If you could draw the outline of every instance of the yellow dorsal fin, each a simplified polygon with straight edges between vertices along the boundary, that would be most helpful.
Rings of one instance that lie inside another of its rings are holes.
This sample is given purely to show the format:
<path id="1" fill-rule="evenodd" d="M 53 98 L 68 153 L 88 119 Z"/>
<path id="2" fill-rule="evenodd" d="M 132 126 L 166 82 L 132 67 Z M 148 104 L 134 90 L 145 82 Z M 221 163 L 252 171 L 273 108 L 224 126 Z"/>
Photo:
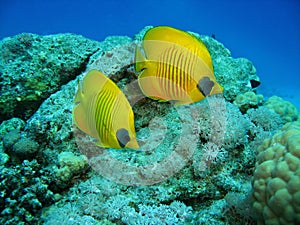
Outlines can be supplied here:
<path id="1" fill-rule="evenodd" d="M 91 70 L 84 78 L 83 80 L 82 87 L 83 95 L 85 95 L 87 97 L 94 94 L 99 92 L 108 81 L 109 78 L 99 71 L 95 70 Z"/>
<path id="2" fill-rule="evenodd" d="M 82 97 L 82 92 L 79 78 L 78 80 L 78 89 L 75 96 L 73 103 L 77 103 L 81 101 Z"/>
<path id="3" fill-rule="evenodd" d="M 75 123 L 77 127 L 78 127 L 84 132 L 90 135 L 91 136 L 93 136 L 89 130 L 86 125 L 85 120 L 84 108 L 79 104 L 80 105 L 78 105 L 74 107 L 72 115 Z"/>
<path id="4" fill-rule="evenodd" d="M 178 47 L 185 48 L 193 53 L 203 60 L 208 67 L 213 71 L 212 61 L 208 50 L 203 42 L 195 36 L 187 32 L 174 28 L 167 26 L 157 26 L 147 31 L 143 39 L 145 42 L 144 48 L 148 58 L 152 55 L 156 55 L 157 48 L 153 48 L 151 41 L 156 41 L 176 44 Z M 163 48 L 163 45 L 170 45 L 168 44 L 156 44 L 156 46 L 159 46 L 160 50 Z M 148 45 L 147 41 L 150 41 Z"/>
<path id="5" fill-rule="evenodd" d="M 145 62 L 147 61 L 145 57 L 138 46 L 136 46 L 135 53 L 135 70 L 138 72 L 143 71 L 141 70 L 145 69 Z"/>
<path id="6" fill-rule="evenodd" d="M 83 100 L 83 95 L 80 83 L 80 80 L 78 80 L 78 89 L 75 96 L 74 101 L 75 105 L 76 104 L 73 109 L 72 116 L 77 127 L 78 127 L 84 132 L 90 135 L 90 132 L 87 127 L 85 123 L 85 118 L 83 105 L 79 103 Z"/>

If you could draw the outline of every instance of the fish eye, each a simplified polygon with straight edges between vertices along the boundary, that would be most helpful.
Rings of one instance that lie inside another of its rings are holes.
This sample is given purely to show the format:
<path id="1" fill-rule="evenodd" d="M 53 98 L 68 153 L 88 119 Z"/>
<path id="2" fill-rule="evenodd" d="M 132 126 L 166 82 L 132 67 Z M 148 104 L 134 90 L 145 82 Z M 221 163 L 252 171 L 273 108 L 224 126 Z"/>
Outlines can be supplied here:
<path id="1" fill-rule="evenodd" d="M 119 143 L 119 144 L 122 148 L 125 147 L 130 140 L 129 134 L 127 130 L 124 128 L 119 129 L 116 133 L 116 136 Z"/>
<path id="2" fill-rule="evenodd" d="M 202 94 L 206 97 L 208 95 L 209 95 L 214 85 L 214 82 L 209 79 L 209 77 L 203 77 L 198 83 L 197 87 Z"/>

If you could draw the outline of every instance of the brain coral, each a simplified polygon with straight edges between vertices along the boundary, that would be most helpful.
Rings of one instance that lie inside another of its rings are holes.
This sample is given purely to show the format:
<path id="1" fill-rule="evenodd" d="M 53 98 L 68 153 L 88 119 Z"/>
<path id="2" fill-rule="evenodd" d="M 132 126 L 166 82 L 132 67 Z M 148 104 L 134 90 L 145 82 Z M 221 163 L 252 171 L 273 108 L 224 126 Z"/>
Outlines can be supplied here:
<path id="1" fill-rule="evenodd" d="M 252 183 L 254 191 L 253 193 L 254 197 L 253 207 L 257 212 L 260 220 L 259 224 L 300 224 L 300 122 L 293 122 L 287 124 L 271 138 L 265 140 L 262 145 L 258 149 L 258 153 L 254 178 Z"/>

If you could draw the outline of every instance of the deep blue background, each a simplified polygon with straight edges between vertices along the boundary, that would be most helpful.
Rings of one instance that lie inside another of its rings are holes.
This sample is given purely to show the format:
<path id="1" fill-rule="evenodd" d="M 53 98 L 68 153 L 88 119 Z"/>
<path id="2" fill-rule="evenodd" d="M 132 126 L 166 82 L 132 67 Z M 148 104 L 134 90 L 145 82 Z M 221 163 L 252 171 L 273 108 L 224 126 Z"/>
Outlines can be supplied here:
<path id="1" fill-rule="evenodd" d="M 17 34 L 21 32 L 28 32 L 40 34 L 47 34 L 69 32 L 80 34 L 86 37 L 101 41 L 108 35 L 125 35 L 132 36 L 146 25 L 167 25 L 208 35 L 215 34 L 217 39 L 230 49 L 234 57 L 246 57 L 253 62 L 262 81 L 261 93 L 270 94 L 282 95 L 300 106 L 300 43 L 300 0 L 254 0 L 250 1 L 234 0 L 223 1 L 219 0 L 171 0 L 134 1 L 122 0 L 101 1 L 91 0 L 43 0 L 0 0 L 0 38 Z"/>

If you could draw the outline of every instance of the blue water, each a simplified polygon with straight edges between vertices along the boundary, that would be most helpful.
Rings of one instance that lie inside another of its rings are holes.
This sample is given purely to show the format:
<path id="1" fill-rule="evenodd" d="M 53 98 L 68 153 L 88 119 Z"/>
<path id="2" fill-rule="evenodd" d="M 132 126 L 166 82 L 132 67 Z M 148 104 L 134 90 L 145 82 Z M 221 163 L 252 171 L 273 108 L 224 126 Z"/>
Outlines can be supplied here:
<path id="1" fill-rule="evenodd" d="M 184 30 L 188 30 L 207 35 L 215 34 L 216 38 L 231 50 L 233 57 L 244 57 L 250 59 L 257 68 L 257 73 L 262 82 L 260 91 L 266 95 L 271 95 L 275 94 L 287 98 L 300 108 L 300 96 L 299 92 L 300 82 L 300 69 L 299 65 L 300 59 L 300 0 L 257 0 L 249 1 L 233 0 L 223 1 L 215 0 L 211 1 L 193 0 L 174 0 L 170 1 L 164 0 L 141 1 L 118 0 L 106 1 L 88 0 L 47 0 L 43 1 L 37 0 L 1 0 L 0 7 L 0 38 L 17 34 L 21 32 L 28 32 L 40 34 L 46 34 L 70 32 L 82 35 L 89 38 L 101 41 L 108 35 L 125 35 L 132 36 L 146 25 L 170 25 Z"/>

